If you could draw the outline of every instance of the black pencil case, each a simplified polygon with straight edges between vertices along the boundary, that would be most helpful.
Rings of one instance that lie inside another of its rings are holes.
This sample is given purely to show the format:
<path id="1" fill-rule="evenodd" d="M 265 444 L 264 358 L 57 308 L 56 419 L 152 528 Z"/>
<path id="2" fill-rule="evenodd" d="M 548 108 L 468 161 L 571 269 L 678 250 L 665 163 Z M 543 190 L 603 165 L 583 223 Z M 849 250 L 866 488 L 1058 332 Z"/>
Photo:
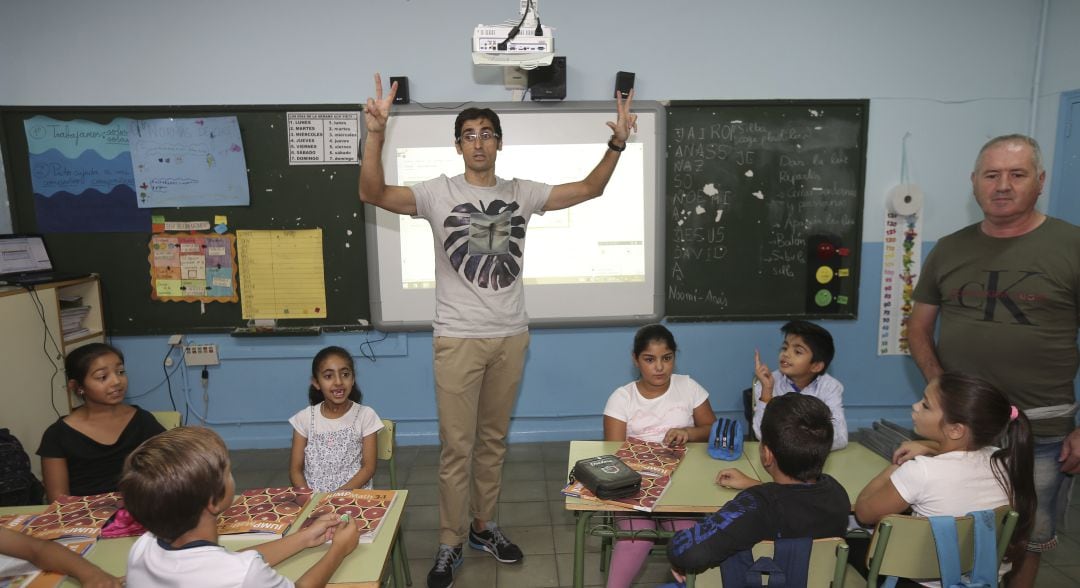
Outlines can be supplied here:
<path id="1" fill-rule="evenodd" d="M 570 474 L 569 478 L 570 482 L 579 481 L 600 499 L 622 498 L 636 494 L 641 490 L 641 475 L 629 467 L 617 457 L 610 455 L 602 455 L 596 457 L 584 459 L 577 461 Z"/>

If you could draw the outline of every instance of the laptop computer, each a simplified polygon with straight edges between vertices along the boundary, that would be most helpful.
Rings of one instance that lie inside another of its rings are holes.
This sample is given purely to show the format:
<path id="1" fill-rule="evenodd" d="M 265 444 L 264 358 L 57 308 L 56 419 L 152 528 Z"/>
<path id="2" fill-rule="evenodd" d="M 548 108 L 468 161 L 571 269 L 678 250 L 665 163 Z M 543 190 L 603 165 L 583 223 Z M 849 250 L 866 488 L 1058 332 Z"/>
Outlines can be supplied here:
<path id="1" fill-rule="evenodd" d="M 0 285 L 23 286 L 80 278 L 90 275 L 88 273 L 56 272 L 42 236 L 29 234 L 0 234 Z"/>

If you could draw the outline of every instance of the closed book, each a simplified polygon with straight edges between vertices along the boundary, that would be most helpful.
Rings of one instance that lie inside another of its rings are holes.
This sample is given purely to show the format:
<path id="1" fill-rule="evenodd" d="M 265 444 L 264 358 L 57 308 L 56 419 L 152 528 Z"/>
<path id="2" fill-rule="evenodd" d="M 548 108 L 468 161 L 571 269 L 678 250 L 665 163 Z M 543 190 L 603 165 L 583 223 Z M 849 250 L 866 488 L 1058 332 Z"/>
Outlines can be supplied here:
<path id="1" fill-rule="evenodd" d="M 106 522 L 123 506 L 123 500 L 119 492 L 87 496 L 62 496 L 48 506 L 44 512 L 33 517 L 26 524 L 22 532 L 38 538 L 49 540 L 67 537 L 78 537 L 97 538 Z"/>
<path id="2" fill-rule="evenodd" d="M 670 476 L 678 467 L 685 455 L 686 447 L 670 447 L 657 442 L 650 442 L 629 436 L 614 454 L 628 466 L 643 475 L 662 476 Z"/>
<path id="3" fill-rule="evenodd" d="M 309 488 L 276 487 L 245 490 L 236 498 L 231 506 L 218 516 L 217 529 L 220 538 L 281 537 L 295 521 L 312 497 L 313 491 Z"/>
<path id="4" fill-rule="evenodd" d="M 396 492 L 392 490 L 345 490 L 328 493 L 321 498 L 301 528 L 307 527 L 316 519 L 327 514 L 334 514 L 335 516 L 348 515 L 357 526 L 360 532 L 359 543 L 370 543 L 376 538 L 385 515 L 390 509 L 396 499 Z"/>
<path id="5" fill-rule="evenodd" d="M 34 514 L 12 514 L 0 515 L 0 527 L 17 532 L 23 532 L 28 522 L 40 513 Z"/>
<path id="6" fill-rule="evenodd" d="M 646 512 L 652 512 L 656 504 L 660 499 L 670 483 L 670 476 L 642 476 L 641 489 L 633 495 L 621 498 L 605 499 L 600 499 L 580 482 L 572 482 L 561 491 L 564 495 L 598 503 Z"/>
<path id="7" fill-rule="evenodd" d="M 40 570 L 30 562 L 0 554 L 0 587 L 7 588 L 54 588 L 62 583 L 66 576 L 61 573 Z M 57 542 L 83 557 L 91 550 L 95 543 L 94 539 L 79 537 L 56 540 Z"/>

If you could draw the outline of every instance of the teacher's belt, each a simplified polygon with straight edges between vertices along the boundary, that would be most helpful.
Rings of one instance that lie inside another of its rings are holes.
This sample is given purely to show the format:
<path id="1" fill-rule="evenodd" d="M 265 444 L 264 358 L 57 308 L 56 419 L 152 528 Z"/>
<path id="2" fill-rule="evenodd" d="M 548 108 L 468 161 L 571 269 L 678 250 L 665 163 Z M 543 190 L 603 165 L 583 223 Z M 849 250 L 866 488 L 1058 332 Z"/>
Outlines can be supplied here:
<path id="1" fill-rule="evenodd" d="M 1080 408 L 1080 404 L 1074 403 L 1072 404 L 1066 404 L 1043 407 L 1039 407 L 1022 410 L 1030 421 L 1037 421 L 1074 416 Z"/>

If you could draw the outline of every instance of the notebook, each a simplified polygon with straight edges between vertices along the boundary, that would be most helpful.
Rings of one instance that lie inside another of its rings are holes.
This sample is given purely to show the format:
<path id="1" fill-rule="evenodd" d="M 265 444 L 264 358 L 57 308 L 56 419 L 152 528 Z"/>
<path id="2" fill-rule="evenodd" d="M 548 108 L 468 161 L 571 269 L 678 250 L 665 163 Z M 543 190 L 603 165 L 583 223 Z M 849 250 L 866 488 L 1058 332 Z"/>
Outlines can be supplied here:
<path id="1" fill-rule="evenodd" d="M 78 273 L 56 272 L 42 236 L 26 234 L 0 235 L 0 285 L 23 286 L 80 278 L 89 275 L 88 273 Z"/>

